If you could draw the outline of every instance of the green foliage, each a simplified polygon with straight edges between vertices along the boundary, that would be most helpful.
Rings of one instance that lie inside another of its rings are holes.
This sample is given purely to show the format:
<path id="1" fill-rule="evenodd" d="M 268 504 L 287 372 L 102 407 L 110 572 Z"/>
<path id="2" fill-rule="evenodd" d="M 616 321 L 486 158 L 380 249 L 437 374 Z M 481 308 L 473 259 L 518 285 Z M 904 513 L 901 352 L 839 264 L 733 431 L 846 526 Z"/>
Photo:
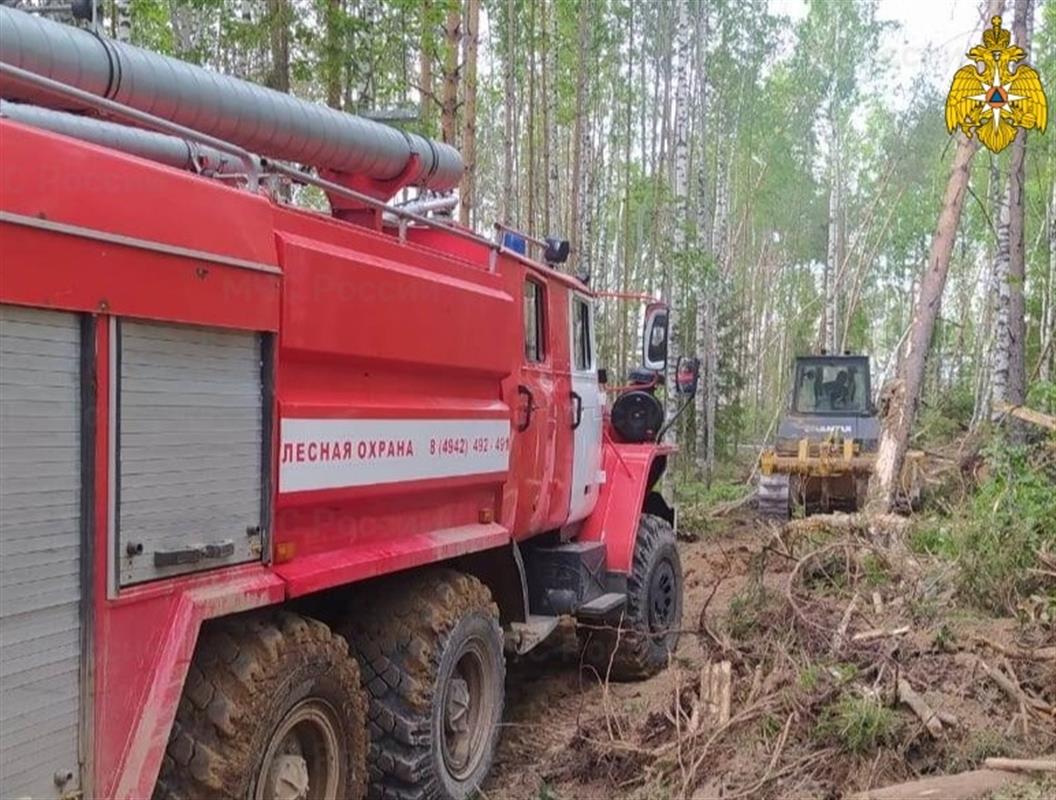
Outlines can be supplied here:
<path id="1" fill-rule="evenodd" d="M 880 747 L 893 743 L 898 727 L 897 715 L 873 696 L 864 696 L 845 690 L 835 702 L 824 708 L 815 731 L 819 737 L 839 746 L 850 753 L 861 754 L 873 752 Z"/>
<path id="2" fill-rule="evenodd" d="M 966 599 L 983 607 L 1004 612 L 1014 611 L 1020 599 L 1034 593 L 1053 592 L 1053 586 L 1038 569 L 1038 551 L 1056 551 L 1056 468 L 1045 445 L 1034 449 L 998 439 L 986 451 L 986 477 L 973 495 L 949 516 L 934 516 L 926 518 L 916 525 L 909 539 L 910 547 L 917 552 L 956 561 L 957 567 L 957 588 Z"/>
<path id="3" fill-rule="evenodd" d="M 676 497 L 679 502 L 691 505 L 702 505 L 709 508 L 721 503 L 740 500 L 753 490 L 743 481 L 725 480 L 717 479 L 709 487 L 704 481 L 688 480 L 676 484 Z"/>
<path id="4" fill-rule="evenodd" d="M 945 518 L 937 517 L 930 517 L 922 520 L 915 525 L 909 538 L 909 543 L 912 550 L 917 553 L 948 558 L 953 558 L 957 551 L 952 522 Z"/>
<path id="5" fill-rule="evenodd" d="M 1039 381 L 1033 383 L 1030 388 L 1028 393 L 1026 405 L 1031 408 L 1039 410 L 1045 413 L 1056 414 L 1056 381 Z"/>
<path id="6" fill-rule="evenodd" d="M 1011 610 L 1018 598 L 1041 587 L 1039 576 L 1030 570 L 1037 567 L 1038 550 L 1056 551 L 1056 480 L 1051 463 L 1047 469 L 1033 462 L 1028 448 L 998 441 L 987 453 L 990 474 L 969 505 L 960 535 L 961 590 L 972 600 L 993 608 Z"/>
<path id="7" fill-rule="evenodd" d="M 972 419 L 974 407 L 974 395 L 970 386 L 959 386 L 941 394 L 922 408 L 918 420 L 918 427 L 915 437 L 917 442 L 933 445 L 947 443 L 967 431 Z"/>

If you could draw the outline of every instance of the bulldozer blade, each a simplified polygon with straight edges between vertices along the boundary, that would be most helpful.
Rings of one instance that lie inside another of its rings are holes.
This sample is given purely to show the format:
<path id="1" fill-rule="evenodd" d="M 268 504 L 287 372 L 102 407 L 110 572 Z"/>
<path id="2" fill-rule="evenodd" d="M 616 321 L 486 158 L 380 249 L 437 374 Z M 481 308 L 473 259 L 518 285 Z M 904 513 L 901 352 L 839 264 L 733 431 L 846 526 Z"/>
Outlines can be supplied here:
<path id="1" fill-rule="evenodd" d="M 766 475 L 760 474 L 757 489 L 758 510 L 762 515 L 776 519 L 785 520 L 790 519 L 790 476 L 786 474 L 776 474 Z"/>

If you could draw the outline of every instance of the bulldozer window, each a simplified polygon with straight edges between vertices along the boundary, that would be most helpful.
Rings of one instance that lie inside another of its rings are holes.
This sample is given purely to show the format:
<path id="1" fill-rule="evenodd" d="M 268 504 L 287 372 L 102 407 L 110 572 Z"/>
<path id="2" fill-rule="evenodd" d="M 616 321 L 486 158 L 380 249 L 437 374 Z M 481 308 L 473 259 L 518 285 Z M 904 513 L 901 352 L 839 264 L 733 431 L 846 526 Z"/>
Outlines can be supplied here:
<path id="1" fill-rule="evenodd" d="M 545 298 L 543 286 L 534 280 L 526 280 L 524 288 L 524 342 L 525 360 L 530 363 L 539 363 L 545 359 L 545 339 L 544 318 Z"/>
<path id="2" fill-rule="evenodd" d="M 828 363 L 820 361 L 804 361 L 798 365 L 796 379 L 795 408 L 798 413 L 865 413 L 869 403 L 866 369 L 855 363 L 842 362 Z"/>

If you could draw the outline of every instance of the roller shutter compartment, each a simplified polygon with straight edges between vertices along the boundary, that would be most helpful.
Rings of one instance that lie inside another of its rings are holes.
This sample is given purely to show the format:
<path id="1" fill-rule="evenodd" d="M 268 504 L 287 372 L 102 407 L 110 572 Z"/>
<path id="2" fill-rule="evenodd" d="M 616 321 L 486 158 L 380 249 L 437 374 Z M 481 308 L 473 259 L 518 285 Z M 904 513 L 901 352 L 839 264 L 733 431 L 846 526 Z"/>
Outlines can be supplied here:
<path id="1" fill-rule="evenodd" d="M 1 305 L 0 310 L 0 798 L 55 798 L 80 788 L 78 741 L 81 710 L 81 511 L 80 319 L 73 314 Z"/>
<path id="2" fill-rule="evenodd" d="M 118 480 L 116 488 L 117 563 L 121 586 L 260 559 L 260 540 L 264 426 L 260 336 L 256 334 L 180 325 L 122 321 L 118 329 L 118 408 L 116 453 Z"/>

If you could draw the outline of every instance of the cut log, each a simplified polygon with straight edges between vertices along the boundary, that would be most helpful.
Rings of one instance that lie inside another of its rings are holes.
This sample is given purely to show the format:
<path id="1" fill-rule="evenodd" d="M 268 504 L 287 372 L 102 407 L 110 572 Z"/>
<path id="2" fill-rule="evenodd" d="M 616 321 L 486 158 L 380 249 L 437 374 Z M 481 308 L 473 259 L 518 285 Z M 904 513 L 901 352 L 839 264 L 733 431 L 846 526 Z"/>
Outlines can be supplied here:
<path id="1" fill-rule="evenodd" d="M 699 683 L 699 706 L 704 714 L 710 721 L 719 726 L 723 726 L 729 722 L 731 715 L 732 683 L 732 665 L 730 661 L 724 661 L 717 663 L 710 662 L 701 668 Z"/>
<path id="2" fill-rule="evenodd" d="M 940 738 L 943 731 L 943 725 L 937 714 L 928 704 L 909 684 L 904 678 L 899 678 L 897 686 L 899 700 L 904 703 L 912 710 L 925 726 L 932 738 Z"/>
<path id="3" fill-rule="evenodd" d="M 993 757 L 985 759 L 984 766 L 989 769 L 1017 772 L 1056 772 L 1056 755 L 1050 757 L 1038 759 L 1016 759 Z"/>
<path id="4" fill-rule="evenodd" d="M 901 626 L 901 627 L 889 630 L 885 629 L 874 629 L 861 632 L 856 634 L 852 637 L 852 641 L 857 642 L 867 642 L 877 639 L 904 635 L 910 631 L 910 626 Z"/>
<path id="5" fill-rule="evenodd" d="M 985 769 L 918 780 L 866 791 L 852 796 L 850 800 L 935 800 L 939 797 L 943 800 L 982 800 L 998 789 L 1010 784 L 1027 780 L 1027 775 L 1009 771 Z"/>

